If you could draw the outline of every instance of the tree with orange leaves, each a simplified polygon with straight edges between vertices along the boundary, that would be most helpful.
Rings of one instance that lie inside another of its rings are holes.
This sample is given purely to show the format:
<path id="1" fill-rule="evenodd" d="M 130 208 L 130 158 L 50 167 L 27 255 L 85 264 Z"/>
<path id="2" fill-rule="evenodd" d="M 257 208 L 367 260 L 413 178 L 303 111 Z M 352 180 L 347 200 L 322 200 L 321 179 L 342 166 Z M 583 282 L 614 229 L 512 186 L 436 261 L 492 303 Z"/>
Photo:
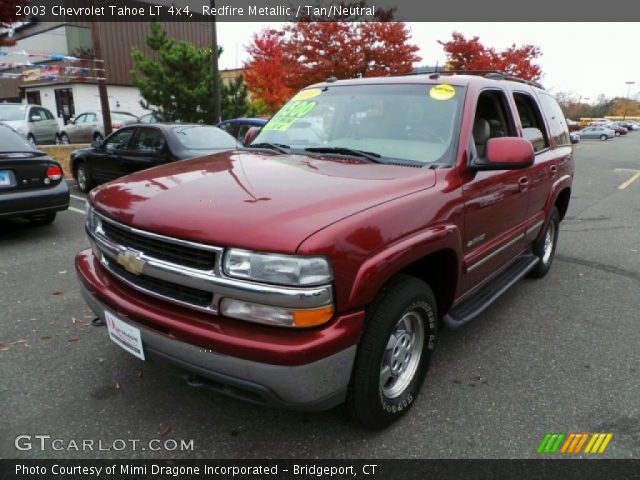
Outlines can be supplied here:
<path id="1" fill-rule="evenodd" d="M 251 95 L 255 98 L 261 100 L 270 113 L 277 111 L 288 99 L 293 93 L 292 89 L 284 83 L 285 75 L 283 62 L 282 33 L 274 30 L 264 30 L 258 34 L 254 34 L 252 44 L 245 48 L 251 56 L 251 60 L 245 64 L 244 77 Z"/>
<path id="2" fill-rule="evenodd" d="M 307 17 L 286 26 L 280 31 L 268 30 L 254 36 L 252 44 L 246 48 L 252 59 L 245 64 L 245 78 L 252 96 L 263 101 L 272 111 L 283 105 L 292 93 L 310 84 L 323 81 L 330 77 L 341 79 L 411 73 L 414 63 L 422 59 L 417 55 L 418 47 L 410 42 L 410 32 L 403 22 L 392 22 L 392 11 L 380 10 L 376 15 L 376 21 L 365 22 L 349 21 L 355 19 L 340 18 L 330 22 Z M 350 5 L 364 6 L 364 1 Z"/>
<path id="3" fill-rule="evenodd" d="M 458 32 L 452 32 L 452 39 L 446 42 L 438 41 L 444 48 L 447 58 L 447 69 L 452 70 L 489 71 L 502 71 L 509 75 L 528 80 L 538 81 L 542 73 L 541 67 L 533 62 L 542 55 L 539 47 L 528 44 L 518 47 L 514 44 L 501 52 L 497 52 L 492 48 L 485 47 L 480 41 L 478 35 L 468 39 Z"/>

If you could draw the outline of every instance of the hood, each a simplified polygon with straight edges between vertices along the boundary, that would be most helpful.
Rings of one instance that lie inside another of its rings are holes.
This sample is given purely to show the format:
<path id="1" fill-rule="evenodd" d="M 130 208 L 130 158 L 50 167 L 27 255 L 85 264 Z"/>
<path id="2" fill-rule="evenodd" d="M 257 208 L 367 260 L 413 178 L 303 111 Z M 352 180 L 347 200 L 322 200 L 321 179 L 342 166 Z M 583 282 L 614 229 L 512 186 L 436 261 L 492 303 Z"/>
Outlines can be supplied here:
<path id="1" fill-rule="evenodd" d="M 11 127 L 16 130 L 22 130 L 26 131 L 27 127 L 27 122 L 24 120 L 17 120 L 7 121 L 3 120 L 2 123 Z"/>
<path id="2" fill-rule="evenodd" d="M 360 211 L 408 194 L 431 187 L 435 184 L 435 172 L 429 169 L 367 163 L 358 160 L 234 151 L 169 164 L 136 173 L 95 189 L 89 197 L 98 211 L 125 224 L 164 235 L 221 246 L 229 246 L 277 252 L 293 252 L 303 240 L 318 230 Z"/>

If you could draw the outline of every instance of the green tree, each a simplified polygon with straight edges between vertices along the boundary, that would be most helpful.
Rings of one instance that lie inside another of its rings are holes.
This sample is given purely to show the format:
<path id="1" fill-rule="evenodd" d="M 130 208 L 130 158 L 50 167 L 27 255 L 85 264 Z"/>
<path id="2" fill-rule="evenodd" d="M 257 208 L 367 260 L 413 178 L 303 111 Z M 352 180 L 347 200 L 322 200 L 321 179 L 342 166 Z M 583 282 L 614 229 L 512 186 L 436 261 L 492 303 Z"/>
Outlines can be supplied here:
<path id="1" fill-rule="evenodd" d="M 131 53 L 136 69 L 131 71 L 132 83 L 140 90 L 142 107 L 151 111 L 165 121 L 174 121 L 211 123 L 214 119 L 214 97 L 211 67 L 212 50 L 208 48 L 199 48 L 189 42 L 179 41 L 170 37 L 159 23 L 150 23 L 150 32 L 145 41 L 154 54 L 152 57 L 146 57 L 141 50 L 134 48 Z M 251 108 L 246 88 L 241 77 L 225 85 L 221 80 L 221 112 L 223 118 L 231 118 L 249 114 Z M 218 55 L 222 54 L 222 48 L 218 47 Z"/>

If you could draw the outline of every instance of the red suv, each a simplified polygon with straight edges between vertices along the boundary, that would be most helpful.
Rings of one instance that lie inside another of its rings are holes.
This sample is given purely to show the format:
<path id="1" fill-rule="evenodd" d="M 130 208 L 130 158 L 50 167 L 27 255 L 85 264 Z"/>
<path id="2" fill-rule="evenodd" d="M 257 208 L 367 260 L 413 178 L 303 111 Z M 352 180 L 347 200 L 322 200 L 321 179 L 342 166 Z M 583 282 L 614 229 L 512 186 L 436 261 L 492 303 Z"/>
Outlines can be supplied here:
<path id="1" fill-rule="evenodd" d="M 470 321 L 523 276 L 543 277 L 552 265 L 560 223 L 568 208 L 573 174 L 573 149 L 564 116 L 554 98 L 540 87 L 495 73 L 488 77 L 439 74 L 331 81 L 303 89 L 267 123 L 249 147 L 142 171 L 96 189 L 90 193 L 86 227 L 92 247 L 77 254 L 76 265 L 84 297 L 97 316 L 106 321 L 111 340 L 141 359 L 162 358 L 193 373 L 192 384 L 205 385 L 227 395 L 265 405 L 312 410 L 326 409 L 346 401 L 356 420 L 368 428 L 383 428 L 404 414 L 415 401 L 425 377 L 440 326 L 456 329 Z"/>

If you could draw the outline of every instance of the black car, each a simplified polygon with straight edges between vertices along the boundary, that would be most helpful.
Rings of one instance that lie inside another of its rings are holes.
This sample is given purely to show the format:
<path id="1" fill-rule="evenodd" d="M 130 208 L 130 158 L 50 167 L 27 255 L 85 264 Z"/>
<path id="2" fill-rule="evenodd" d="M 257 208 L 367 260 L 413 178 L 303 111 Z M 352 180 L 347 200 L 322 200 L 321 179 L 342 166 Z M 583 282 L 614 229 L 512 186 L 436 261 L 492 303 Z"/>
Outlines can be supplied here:
<path id="1" fill-rule="evenodd" d="M 98 184 L 108 182 L 125 175 L 170 162 L 202 156 L 241 147 L 240 143 L 227 133 L 214 126 L 198 124 L 139 124 L 122 128 L 113 133 L 103 141 L 95 141 L 91 148 L 73 151 L 71 155 L 71 166 L 74 178 L 78 181 L 78 187 L 86 193 Z"/>
<path id="2" fill-rule="evenodd" d="M 9 126 L 0 123 L 0 219 L 16 217 L 25 217 L 35 224 L 50 224 L 55 220 L 57 211 L 67 210 L 69 205 L 70 197 L 68 186 L 64 178 L 61 165 L 39 150 Z"/>

